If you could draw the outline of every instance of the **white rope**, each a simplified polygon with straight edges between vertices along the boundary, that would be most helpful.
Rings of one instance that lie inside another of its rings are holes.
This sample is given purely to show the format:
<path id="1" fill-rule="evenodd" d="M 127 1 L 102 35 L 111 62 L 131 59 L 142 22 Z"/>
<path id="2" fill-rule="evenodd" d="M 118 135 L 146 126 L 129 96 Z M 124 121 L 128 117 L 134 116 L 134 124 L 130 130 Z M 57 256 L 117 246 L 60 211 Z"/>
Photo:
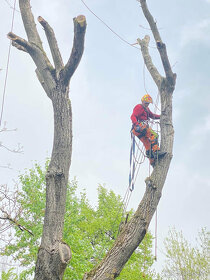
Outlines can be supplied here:
<path id="1" fill-rule="evenodd" d="M 8 54 L 6 70 L 5 82 L 4 83 L 3 96 L 1 109 L 0 120 L 0 127 L 2 123 L 2 122 L 4 107 L 6 91 L 7 82 L 9 69 L 9 65 L 11 52 L 12 41 L 10 41 L 9 45 Z M 12 17 L 11 28 L 11 32 L 13 31 L 14 21 L 15 14 L 16 0 L 14 0 L 14 5 Z"/>

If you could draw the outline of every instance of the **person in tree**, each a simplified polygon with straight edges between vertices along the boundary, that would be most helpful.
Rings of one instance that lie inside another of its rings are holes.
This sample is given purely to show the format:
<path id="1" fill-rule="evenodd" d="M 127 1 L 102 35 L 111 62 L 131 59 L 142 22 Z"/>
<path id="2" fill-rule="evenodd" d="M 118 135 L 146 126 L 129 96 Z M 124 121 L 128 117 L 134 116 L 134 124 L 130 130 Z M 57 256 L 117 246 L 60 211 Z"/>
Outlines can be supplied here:
<path id="1" fill-rule="evenodd" d="M 150 111 L 149 106 L 150 103 L 154 103 L 150 95 L 146 94 L 141 99 L 142 103 L 135 106 L 132 113 L 131 118 L 133 124 L 132 129 L 132 133 L 139 138 L 144 145 L 144 146 L 146 150 L 146 155 L 149 159 L 150 160 L 150 164 L 154 167 L 155 163 L 155 161 L 159 158 L 163 157 L 166 153 L 167 152 L 161 152 L 159 147 L 158 140 L 158 134 L 149 127 L 149 119 L 160 119 L 160 115 L 155 114 Z"/>

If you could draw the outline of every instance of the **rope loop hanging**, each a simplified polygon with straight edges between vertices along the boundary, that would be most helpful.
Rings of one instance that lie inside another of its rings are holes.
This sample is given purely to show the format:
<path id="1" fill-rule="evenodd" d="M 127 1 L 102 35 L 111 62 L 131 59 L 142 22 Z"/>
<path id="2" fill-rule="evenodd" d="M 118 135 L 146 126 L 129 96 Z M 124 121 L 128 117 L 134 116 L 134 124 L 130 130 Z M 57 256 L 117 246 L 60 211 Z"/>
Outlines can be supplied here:
<path id="1" fill-rule="evenodd" d="M 129 181 L 129 188 L 131 192 L 134 190 L 134 184 L 135 168 L 135 137 L 133 133 L 131 131 L 131 140 L 130 157 L 130 164 Z"/>

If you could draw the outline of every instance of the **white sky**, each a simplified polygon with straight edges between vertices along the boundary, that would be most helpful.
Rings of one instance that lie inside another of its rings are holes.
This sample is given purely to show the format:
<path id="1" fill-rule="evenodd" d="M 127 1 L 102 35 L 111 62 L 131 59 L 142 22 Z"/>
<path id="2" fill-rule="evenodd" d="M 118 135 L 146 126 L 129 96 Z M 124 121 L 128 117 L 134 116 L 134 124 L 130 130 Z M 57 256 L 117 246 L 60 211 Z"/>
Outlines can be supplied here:
<path id="1" fill-rule="evenodd" d="M 73 108 L 73 152 L 70 179 L 77 177 L 80 189 L 86 188 L 90 200 L 94 205 L 97 200 L 97 187 L 100 183 L 124 196 L 128 182 L 131 115 L 133 108 L 140 100 L 141 96 L 145 94 L 143 72 L 143 61 L 140 51 L 123 43 L 89 12 L 79 0 L 44 0 L 31 1 L 35 19 L 40 15 L 46 19 L 54 29 L 63 58 L 67 61 L 72 47 L 73 31 L 73 17 L 84 13 L 88 24 L 83 58 L 71 82 L 70 96 Z M 160 29 L 162 39 L 166 44 L 173 71 L 177 73 L 177 83 L 174 95 L 174 122 L 175 134 L 174 155 L 158 210 L 158 246 L 162 251 L 162 241 L 171 225 L 181 229 L 189 240 L 193 240 L 198 230 L 205 226 L 209 227 L 209 212 L 210 184 L 209 165 L 210 151 L 209 147 L 210 131 L 210 81 L 209 77 L 210 51 L 210 0 L 181 0 L 171 1 L 165 0 L 153 1 L 149 0 L 148 5 Z M 33 165 L 34 160 L 42 164 L 51 153 L 53 133 L 52 110 L 50 102 L 36 78 L 34 64 L 29 55 L 12 48 L 5 102 L 3 120 L 7 122 L 7 129 L 17 128 L 16 132 L 1 133 L 1 142 L 8 147 L 13 148 L 19 143 L 24 147 L 24 154 L 13 154 L 1 148 L 0 166 L 10 163 L 13 169 L 0 169 L 0 183 L 8 183 L 12 188 L 13 180 L 17 180 L 17 175 Z M 131 43 L 135 43 L 138 37 L 143 38 L 149 31 L 139 26 L 148 27 L 138 2 L 121 0 L 104 1 L 86 0 L 90 8 L 121 36 Z M 9 42 L 6 36 L 11 27 L 12 10 L 7 3 L 14 4 L 12 0 L 1 0 L 0 5 L 0 43 L 1 47 L 0 62 L 0 97 L 2 102 L 3 88 Z M 140 169 L 139 177 L 129 206 L 135 209 L 140 201 L 145 188 L 144 179 L 148 174 L 148 161 Z M 19 11 L 15 13 L 14 33 L 26 39 Z M 147 71 L 145 81 L 147 91 L 156 99 L 157 90 Z M 157 51 L 151 47 L 151 55 L 159 70 L 163 73 Z M 37 23 L 46 51 L 50 54 L 42 29 Z M 160 263 L 163 255 L 158 251 Z M 150 228 L 154 232 L 154 221 Z M 155 45 L 152 40 L 151 46 Z"/>

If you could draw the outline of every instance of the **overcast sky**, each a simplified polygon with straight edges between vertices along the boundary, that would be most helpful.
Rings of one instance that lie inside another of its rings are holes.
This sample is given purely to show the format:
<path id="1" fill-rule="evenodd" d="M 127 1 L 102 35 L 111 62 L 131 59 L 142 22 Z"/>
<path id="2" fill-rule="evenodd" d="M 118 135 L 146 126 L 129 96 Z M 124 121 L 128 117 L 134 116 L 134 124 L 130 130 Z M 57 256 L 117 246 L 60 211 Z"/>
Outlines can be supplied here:
<path id="1" fill-rule="evenodd" d="M 40 15 L 47 20 L 54 29 L 64 61 L 67 61 L 71 51 L 73 35 L 73 17 L 83 13 L 87 19 L 87 29 L 84 54 L 77 70 L 71 81 L 70 93 L 73 109 L 73 150 L 70 179 L 77 178 L 80 190 L 86 189 L 91 202 L 94 206 L 97 201 L 97 188 L 100 183 L 124 196 L 128 184 L 131 114 L 134 106 L 140 102 L 141 96 L 145 94 L 145 88 L 156 100 L 157 90 L 147 71 L 143 72 L 144 65 L 140 51 L 123 42 L 100 22 L 79 0 L 35 0 L 31 4 L 35 19 Z M 166 44 L 173 71 L 177 73 L 177 82 L 173 100 L 173 117 L 175 132 L 174 155 L 158 209 L 158 247 L 162 251 L 162 241 L 171 225 L 182 231 L 189 240 L 193 240 L 198 230 L 205 226 L 209 227 L 210 206 L 210 148 L 209 144 L 210 134 L 210 80 L 209 76 L 210 54 L 210 0 L 178 0 L 174 1 L 162 0 L 156 1 L 148 0 L 148 7 L 156 20 L 163 40 Z M 11 149 L 19 143 L 23 146 L 24 154 L 9 153 L 6 149 L 0 148 L 0 165 L 11 164 L 12 169 L 0 168 L 0 183 L 8 184 L 12 187 L 19 173 L 32 166 L 35 161 L 42 164 L 51 153 L 53 137 L 53 117 L 51 103 L 37 80 L 35 73 L 35 66 L 30 56 L 12 47 L 3 118 L 8 129 L 17 128 L 18 131 L 1 133 L 1 142 Z M 86 0 L 86 4 L 117 33 L 130 43 L 135 43 L 137 38 L 142 38 L 147 34 L 151 35 L 137 0 L 128 1 L 124 0 Z M 13 0 L 0 0 L 0 44 L 1 48 L 0 63 L 0 103 L 2 100 L 9 43 L 6 34 L 11 30 L 12 10 Z M 136 209 L 145 189 L 144 180 L 148 173 L 148 160 L 141 167 L 136 185 L 129 206 Z M 26 39 L 19 11 L 15 12 L 14 33 Z M 161 73 L 163 72 L 154 41 L 150 41 L 150 50 L 153 60 Z M 49 53 L 43 29 L 36 23 L 48 55 Z M 164 255 L 158 251 L 160 262 Z M 154 233 L 154 221 L 150 228 Z M 154 106 L 149 107 L 154 112 Z"/>

